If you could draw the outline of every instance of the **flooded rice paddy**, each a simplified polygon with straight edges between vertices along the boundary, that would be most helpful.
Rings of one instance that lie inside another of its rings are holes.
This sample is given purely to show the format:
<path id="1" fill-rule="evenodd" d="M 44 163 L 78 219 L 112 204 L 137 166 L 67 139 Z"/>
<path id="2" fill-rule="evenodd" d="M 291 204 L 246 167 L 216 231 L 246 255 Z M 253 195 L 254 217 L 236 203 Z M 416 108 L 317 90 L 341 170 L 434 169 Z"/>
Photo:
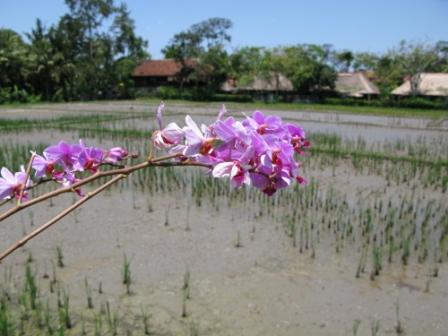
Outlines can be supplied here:
<path id="1" fill-rule="evenodd" d="M 314 145 L 303 161 L 303 174 L 309 181 L 308 185 L 283 191 L 270 198 L 250 188 L 234 190 L 225 181 L 212 179 L 202 170 L 195 168 L 149 169 L 137 172 L 77 210 L 0 264 L 0 335 L 401 335 L 446 335 L 448 331 L 448 267 L 448 132 L 444 121 L 315 113 L 275 111 L 279 116 L 302 123 Z M 25 162 L 30 149 L 40 149 L 61 139 L 73 142 L 82 137 L 87 144 L 105 146 L 121 145 L 144 156 L 148 152 L 151 130 L 154 126 L 153 106 L 126 103 L 43 105 L 24 110 L 0 110 L 0 165 L 16 169 Z M 0 223 L 0 246 L 2 250 L 77 200 L 77 195 L 65 195 L 24 211 Z M 197 108 L 177 105 L 167 108 L 166 120 L 181 123 L 186 113 L 191 113 L 196 121 L 211 122 L 219 107 Z M 235 111 L 229 111 L 237 118 L 241 115 Z"/>

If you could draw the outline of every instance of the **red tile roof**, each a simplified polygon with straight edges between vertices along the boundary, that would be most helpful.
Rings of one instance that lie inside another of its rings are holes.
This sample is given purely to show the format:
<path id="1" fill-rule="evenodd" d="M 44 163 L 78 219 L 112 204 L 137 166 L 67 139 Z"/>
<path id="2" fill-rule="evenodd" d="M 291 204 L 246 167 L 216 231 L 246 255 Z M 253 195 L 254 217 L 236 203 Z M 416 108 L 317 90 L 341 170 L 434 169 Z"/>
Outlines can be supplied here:
<path id="1" fill-rule="evenodd" d="M 181 64 L 171 59 L 166 59 L 164 60 L 149 60 L 144 62 L 135 68 L 132 75 L 134 77 L 169 77 L 177 75 L 181 68 Z M 187 64 L 191 64 L 194 62 L 188 59 Z"/>

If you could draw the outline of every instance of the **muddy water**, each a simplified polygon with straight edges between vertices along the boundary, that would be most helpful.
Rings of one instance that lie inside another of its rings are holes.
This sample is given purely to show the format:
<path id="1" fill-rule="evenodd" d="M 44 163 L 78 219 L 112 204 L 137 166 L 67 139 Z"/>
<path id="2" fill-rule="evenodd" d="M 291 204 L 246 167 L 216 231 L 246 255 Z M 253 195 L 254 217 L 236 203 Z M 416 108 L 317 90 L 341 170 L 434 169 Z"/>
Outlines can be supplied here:
<path id="1" fill-rule="evenodd" d="M 77 215 L 68 217 L 9 259 L 3 267 L 13 264 L 16 273 L 23 273 L 21 265 L 30 250 L 37 260 L 33 265 L 42 274 L 51 270 L 51 262 L 55 260 L 55 246 L 62 246 L 66 267 L 57 271 L 58 277 L 70 290 L 74 306 L 82 307 L 85 303 L 83 282 L 86 277 L 95 289 L 101 280 L 104 294 L 94 294 L 94 302 L 98 305 L 106 299 L 137 310 L 141 304 L 152 306 L 156 325 L 161 330 L 183 330 L 180 315 L 182 278 L 186 269 L 190 269 L 192 280 L 192 292 L 188 307 L 189 313 L 198 320 L 204 335 L 294 335 L 305 333 L 311 335 L 349 335 L 354 319 L 362 320 L 360 335 L 368 335 L 371 321 L 380 321 L 382 334 L 392 333 L 395 323 L 395 302 L 400 302 L 402 323 L 409 335 L 442 335 L 448 326 L 445 316 L 448 301 L 447 268 L 442 264 L 439 277 L 432 280 L 430 293 L 425 293 L 427 268 L 402 269 L 396 266 L 386 270 L 376 281 L 354 278 L 355 264 L 350 257 L 333 255 L 325 246 L 318 247 L 315 259 L 310 258 L 309 251 L 301 255 L 290 243 L 278 225 L 262 221 L 253 222 L 245 221 L 243 212 L 232 219 L 231 212 L 225 210 L 210 217 L 211 210 L 192 208 L 187 228 L 186 201 L 170 197 L 146 198 L 138 194 L 136 204 L 132 204 L 131 196 L 127 192 L 102 197 L 84 207 Z M 20 218 L 3 222 L 1 248 L 30 229 L 27 213 Z M 126 298 L 121 280 L 123 253 L 132 260 L 133 287 L 134 295 Z M 62 208 L 62 200 L 50 208 L 45 207 L 34 211 L 34 222 L 41 222 Z M 165 204 L 174 204 L 169 211 L 169 223 L 165 226 Z M 234 248 L 237 231 L 241 233 L 241 248 Z M 146 211 L 148 201 L 154 208 L 153 212 Z M 42 287 L 46 289 L 48 281 L 41 279 Z"/>
<path id="2" fill-rule="evenodd" d="M 334 241 L 322 235 L 313 259 L 310 250 L 300 251 L 292 246 L 281 223 L 248 216 L 247 204 L 229 206 L 224 198 L 219 209 L 209 206 L 206 199 L 201 207 L 195 206 L 194 201 L 175 192 L 156 195 L 141 192 L 124 183 L 111 192 L 107 192 L 63 220 L 15 254 L 1 266 L 5 269 L 12 264 L 15 276 L 20 277 L 29 252 L 35 257 L 33 268 L 40 274 L 39 281 L 45 292 L 50 280 L 42 279 L 44 273 L 49 274 L 56 259 L 55 248 L 59 245 L 63 249 L 65 267 L 57 270 L 57 278 L 70 290 L 73 309 L 85 307 L 84 278 L 96 289 L 102 282 L 103 294 L 94 293 L 94 302 L 97 307 L 108 300 L 124 311 L 138 312 L 141 305 L 150 306 L 156 328 L 170 335 L 188 334 L 184 319 L 180 318 L 183 276 L 187 268 L 191 274 L 191 297 L 187 308 L 191 318 L 199 321 L 202 335 L 349 335 L 355 319 L 362 321 L 358 335 L 370 335 L 371 322 L 380 321 L 381 335 L 393 333 L 395 324 L 395 302 L 400 304 L 400 318 L 407 335 L 443 335 L 448 326 L 444 313 L 448 308 L 448 267 L 441 263 L 438 278 L 428 277 L 429 265 L 403 267 L 400 263 L 386 264 L 384 272 L 372 282 L 365 273 L 359 280 L 354 277 L 359 251 L 349 247 L 339 254 L 334 253 Z M 350 205 L 361 199 L 368 201 L 373 193 L 383 192 L 386 187 L 385 181 L 378 177 L 352 173 L 348 167 L 338 167 L 335 178 L 329 169 L 311 174 L 320 181 L 322 190 L 331 187 L 347 197 Z M 48 202 L 38 207 L 2 222 L 0 230 L 0 249 L 29 232 L 74 201 L 77 197 L 71 195 L 57 199 L 50 208 Z M 125 296 L 121 277 L 124 254 L 131 260 L 133 296 Z M 402 186 L 388 189 L 385 198 L 405 192 Z M 448 198 L 445 194 L 435 193 L 431 197 Z M 417 190 L 420 194 L 431 195 L 427 190 Z M 241 247 L 235 247 L 238 233 Z M 425 292 L 429 278 L 431 280 L 429 292 Z"/>
<path id="3" fill-rule="evenodd" d="M 41 104 L 32 106 L 25 108 L 2 109 L 1 115 L 11 117 L 50 118 L 61 115 L 101 113 L 107 112 L 112 113 L 131 113 L 135 112 L 144 113 L 148 112 L 152 113 L 155 109 L 157 105 L 133 101 L 123 101 L 121 102 L 77 103 L 63 104 Z M 385 127 L 424 128 L 448 130 L 448 116 L 440 120 L 436 120 L 421 118 L 408 118 L 347 114 L 339 112 L 324 112 L 292 111 L 270 110 L 274 114 L 280 115 L 286 118 L 296 118 L 301 120 L 305 120 L 330 123 L 367 124 Z M 173 103 L 166 107 L 168 111 L 173 111 L 184 114 L 207 114 L 216 115 L 221 104 L 216 103 L 212 103 L 207 106 L 203 106 L 199 107 L 194 105 L 186 106 L 177 103 Z M 235 112 L 231 108 L 229 112 Z M 253 111 L 244 111 L 250 113 Z"/>
<path id="4" fill-rule="evenodd" d="M 286 120 L 298 122 L 310 133 L 324 133 L 337 134 L 345 140 L 357 140 L 362 137 L 368 144 L 398 141 L 408 141 L 412 143 L 423 140 L 429 142 L 436 141 L 448 145 L 448 118 L 437 121 L 421 118 L 404 118 L 358 115 L 338 113 L 329 113 L 294 111 L 267 111 L 283 117 Z M 28 107 L 24 109 L 0 109 L 0 118 L 14 118 L 49 119 L 64 116 L 82 116 L 108 114 L 131 119 L 101 123 L 103 127 L 111 129 L 133 129 L 144 130 L 157 127 L 154 118 L 154 112 L 156 105 L 130 101 L 130 102 L 79 103 L 69 104 L 44 104 Z M 209 123 L 215 120 L 219 108 L 218 104 L 211 104 L 211 107 L 197 107 L 174 104 L 167 106 L 165 120 L 177 122 L 180 126 L 184 124 L 184 116 L 190 113 L 198 123 Z M 239 118 L 243 116 L 241 111 L 229 110 L 228 114 Z M 249 114 L 253 111 L 243 111 L 243 113 Z"/>
<path id="5" fill-rule="evenodd" d="M 65 218 L 0 265 L 0 274 L 12 265 L 16 289 L 19 293 L 25 261 L 31 251 L 35 260 L 31 266 L 38 272 L 42 293 L 47 293 L 50 279 L 43 279 L 43 274 L 51 274 L 56 259 L 55 246 L 61 246 L 66 267 L 56 270 L 58 280 L 70 291 L 73 310 L 85 308 L 84 279 L 88 280 L 94 290 L 93 299 L 96 308 L 108 301 L 120 309 L 126 321 L 128 311 L 138 315 L 141 306 L 149 306 L 157 335 L 189 335 L 189 320 L 198 321 L 201 335 L 351 335 L 354 321 L 361 320 L 358 335 L 371 335 L 371 325 L 377 321 L 381 324 L 379 335 L 393 335 L 396 323 L 395 303 L 400 305 L 400 320 L 407 335 L 446 335 L 448 321 L 445 316 L 448 311 L 448 267 L 440 263 L 438 277 L 429 277 L 431 264 L 402 266 L 397 256 L 392 264 L 384 263 L 384 271 L 372 282 L 365 272 L 358 280 L 355 276 L 362 241 L 348 244 L 339 255 L 335 253 L 335 241 L 322 234 L 313 259 L 311 249 L 301 252 L 293 247 L 282 223 L 252 216 L 257 206 L 249 203 L 227 205 L 227 200 L 223 198 L 217 210 L 205 198 L 200 208 L 186 195 L 175 191 L 152 195 L 124 182 L 110 192 L 106 192 Z M 412 193 L 448 204 L 447 194 L 422 187 L 412 190 L 405 184 L 389 186 L 383 177 L 356 172 L 348 165 L 339 162 L 334 171 L 327 167 L 305 172 L 307 177 L 317 179 L 322 193 L 332 188 L 354 207 L 359 201 L 368 202 L 374 197 L 383 197 L 384 201 Z M 71 194 L 22 213 L 0 223 L 0 249 L 6 248 L 9 244 L 37 227 L 78 198 Z M 361 135 L 365 141 L 375 142 L 385 138 L 392 139 L 398 133 L 398 138 L 408 141 L 422 141 L 412 137 L 416 130 L 340 124 L 318 121 L 306 121 L 308 131 L 338 132 L 352 140 Z M 0 142 L 28 144 L 35 142 L 52 143 L 62 138 L 75 141 L 78 132 L 33 131 L 26 134 L 1 134 Z M 180 318 L 182 303 L 182 281 L 187 268 L 191 274 L 191 299 L 187 302 L 188 319 Z M 131 259 L 132 287 L 133 295 L 127 296 L 122 281 L 123 255 Z M 136 128 L 144 124 L 141 119 L 130 119 L 111 127 Z M 424 139 L 441 136 L 446 142 L 446 134 L 427 130 L 417 130 Z M 90 145 L 113 146 L 112 140 L 85 139 Z M 81 108 L 103 111 L 104 107 L 89 104 Z M 68 111 L 78 113 L 80 105 L 66 105 Z M 211 120 L 212 116 L 198 115 L 198 119 Z M 104 294 L 99 294 L 96 290 L 101 282 Z M 128 324 L 137 323 L 129 317 Z M 281 201 L 276 211 L 282 211 Z M 137 149 L 141 144 L 133 144 Z"/>

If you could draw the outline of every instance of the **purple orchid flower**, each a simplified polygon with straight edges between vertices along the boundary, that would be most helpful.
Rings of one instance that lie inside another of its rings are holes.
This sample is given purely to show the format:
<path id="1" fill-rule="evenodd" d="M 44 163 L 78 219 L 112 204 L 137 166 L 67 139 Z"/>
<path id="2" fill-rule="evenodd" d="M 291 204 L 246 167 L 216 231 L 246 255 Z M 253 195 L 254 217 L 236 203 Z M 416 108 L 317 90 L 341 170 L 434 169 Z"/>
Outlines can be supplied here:
<path id="1" fill-rule="evenodd" d="M 201 126 L 202 130 L 200 130 L 196 123 L 192 119 L 188 114 L 185 119 L 187 126 L 183 129 L 185 136 L 186 142 L 186 146 L 184 147 L 183 154 L 188 157 L 198 155 L 196 154 L 206 155 L 210 154 L 213 150 L 213 143 L 215 142 L 216 138 L 213 137 L 210 130 L 207 126 L 203 125 Z"/>
<path id="2" fill-rule="evenodd" d="M 305 149 L 310 146 L 309 142 L 306 138 L 305 131 L 300 127 L 296 125 L 292 124 L 286 124 L 285 127 L 288 133 L 287 139 L 289 138 L 295 152 L 301 155 L 303 155 Z"/>
<path id="3" fill-rule="evenodd" d="M 158 130 L 154 132 L 152 139 L 154 144 L 158 148 L 167 148 L 178 144 L 182 142 L 184 136 L 184 132 L 176 123 L 172 122 L 167 127 L 162 130 Z"/>
<path id="4" fill-rule="evenodd" d="M 93 147 L 84 147 L 79 156 L 78 161 L 76 166 L 78 170 L 87 170 L 93 173 L 97 172 L 99 167 L 103 161 L 104 151 L 101 149 Z"/>
<path id="5" fill-rule="evenodd" d="M 244 184 L 250 184 L 251 180 L 248 171 L 249 166 L 247 164 L 251 159 L 254 154 L 254 150 L 251 146 L 246 149 L 246 151 L 239 156 L 239 158 L 232 161 L 227 161 L 216 164 L 212 171 L 212 175 L 215 177 L 230 177 L 231 184 L 235 187 L 239 187 Z"/>
<path id="6" fill-rule="evenodd" d="M 37 154 L 36 153 L 32 163 L 32 167 L 35 171 L 35 176 L 38 177 L 42 177 L 48 175 L 52 175 L 55 168 L 56 162 L 56 160 L 51 160 L 48 156 L 48 154 L 44 152 L 42 156 Z"/>
<path id="7" fill-rule="evenodd" d="M 124 149 L 120 147 L 113 147 L 107 151 L 104 157 L 104 161 L 108 163 L 114 164 L 118 162 L 119 161 L 121 161 L 128 156 L 128 152 Z"/>
<path id="8" fill-rule="evenodd" d="M 217 177 L 228 177 L 233 185 L 238 187 L 244 184 L 252 184 L 270 196 L 279 189 L 287 187 L 294 180 L 301 184 L 306 182 L 299 174 L 300 163 L 295 160 L 294 153 L 301 153 L 309 144 L 305 137 L 305 133 L 301 127 L 290 123 L 286 124 L 277 116 L 265 116 L 261 111 L 255 111 L 251 117 L 247 117 L 243 122 L 235 121 L 233 117 L 223 119 L 224 111 L 223 107 L 216 121 L 209 126 L 202 125 L 200 129 L 190 116 L 186 116 L 186 125 L 183 129 L 185 136 L 185 144 L 179 143 L 172 147 L 171 152 L 181 153 L 189 159 L 208 164 L 212 166 L 212 176 Z M 170 145 L 168 141 L 162 137 L 163 133 L 157 133 L 157 140 L 160 147 Z"/>
<path id="9" fill-rule="evenodd" d="M 229 118 L 225 121 L 218 120 L 213 126 L 213 130 L 216 134 L 218 138 L 223 141 L 227 144 L 232 144 L 236 141 L 240 141 L 247 145 L 250 143 L 250 135 L 248 131 L 239 120 L 235 122 L 233 118 Z"/>
<path id="10" fill-rule="evenodd" d="M 55 162 L 62 165 L 66 169 L 71 169 L 77 161 L 80 154 L 83 148 L 79 145 L 70 145 L 63 141 L 59 141 L 58 145 L 48 147 L 44 150 L 44 154 L 46 158 Z"/>
<path id="11" fill-rule="evenodd" d="M 0 199 L 8 199 L 15 196 L 17 199 L 20 196 L 21 190 L 24 186 L 27 179 L 27 175 L 25 172 L 23 167 L 21 167 L 21 171 L 17 172 L 13 174 L 10 170 L 5 167 L 1 168 L 0 189 Z M 26 188 L 33 184 L 29 178 L 26 184 Z M 27 193 L 26 190 L 23 194 L 23 199 L 27 199 Z"/>
<path id="12" fill-rule="evenodd" d="M 270 175 L 264 174 L 260 172 L 251 172 L 250 177 L 253 185 L 271 197 L 278 189 L 286 188 L 290 185 L 292 180 L 288 172 L 282 170 L 278 172 Z"/>
<path id="13" fill-rule="evenodd" d="M 243 122 L 245 126 L 251 128 L 257 132 L 262 135 L 268 133 L 276 133 L 283 132 L 282 125 L 282 121 L 280 117 L 276 116 L 266 116 L 260 111 L 255 111 L 251 117 L 246 117 L 246 120 Z"/>
<path id="14" fill-rule="evenodd" d="M 244 184 L 250 184 L 250 178 L 248 173 L 238 161 L 234 161 L 232 162 L 224 162 L 217 164 L 214 168 L 212 172 L 213 177 L 230 177 L 231 184 L 235 187 L 239 187 Z"/>

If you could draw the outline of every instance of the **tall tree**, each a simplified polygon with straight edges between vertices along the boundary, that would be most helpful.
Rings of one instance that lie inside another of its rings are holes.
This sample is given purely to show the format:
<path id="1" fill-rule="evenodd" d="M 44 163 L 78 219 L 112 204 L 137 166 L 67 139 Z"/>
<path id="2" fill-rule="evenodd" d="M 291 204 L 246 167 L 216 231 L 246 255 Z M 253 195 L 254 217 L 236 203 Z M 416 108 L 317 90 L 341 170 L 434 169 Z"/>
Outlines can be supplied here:
<path id="1" fill-rule="evenodd" d="M 31 71 L 30 64 L 30 59 L 29 48 L 22 38 L 19 34 L 9 29 L 0 29 L 0 87 L 9 87 L 11 88 L 15 86 L 21 89 L 25 89 L 28 88 L 27 81 Z"/>
<path id="2" fill-rule="evenodd" d="M 190 62 L 191 59 L 195 59 L 198 61 L 206 62 L 212 59 L 216 60 L 218 53 L 221 57 L 225 54 L 222 53 L 225 43 L 230 42 L 231 37 L 228 31 L 232 26 L 232 22 L 228 19 L 215 17 L 195 24 L 185 31 L 175 34 L 166 47 L 161 50 L 166 58 L 173 58 L 181 64 L 181 69 L 179 76 L 181 87 L 189 77 L 201 77 L 199 73 L 194 74 L 196 67 L 198 71 L 202 71 L 207 67 L 212 67 L 220 64 L 223 62 L 218 62 L 214 64 L 203 64 L 200 66 L 195 62 Z M 215 73 L 219 73 L 221 69 L 215 69 Z"/>
<path id="3" fill-rule="evenodd" d="M 319 94 L 324 90 L 333 88 L 337 75 L 335 71 L 326 63 L 328 58 L 328 46 L 306 45 L 298 45 L 296 46 L 288 47 L 284 49 L 285 69 L 285 74 L 293 83 L 295 88 L 298 92 L 306 94 L 315 93 Z"/>
<path id="4" fill-rule="evenodd" d="M 352 63 L 354 60 L 354 54 L 349 50 L 344 50 L 340 52 L 335 52 L 335 64 L 337 69 L 342 72 L 346 72 L 350 71 Z"/>
<path id="5" fill-rule="evenodd" d="M 115 11 L 116 14 L 112 22 L 111 30 L 114 36 L 114 45 L 115 53 L 122 56 L 131 57 L 140 60 L 148 57 L 150 55 L 144 50 L 147 46 L 147 42 L 140 37 L 137 36 L 135 32 L 135 21 L 131 18 L 130 13 L 125 3 L 122 3 Z"/>
<path id="6" fill-rule="evenodd" d="M 270 61 L 272 53 L 268 49 L 261 47 L 245 47 L 238 49 L 230 56 L 231 76 L 232 77 L 237 80 L 239 86 L 247 86 L 251 84 L 258 75 L 266 79 L 272 70 Z"/>
<path id="7" fill-rule="evenodd" d="M 89 48 L 89 52 L 90 58 L 93 58 L 93 48 L 94 38 L 97 33 L 97 29 L 100 27 L 104 19 L 106 19 L 115 11 L 114 2 L 113 0 L 65 0 L 66 3 L 70 10 L 70 14 L 73 18 L 77 18 L 83 22 L 83 26 L 87 33 L 86 35 Z"/>
<path id="8" fill-rule="evenodd" d="M 367 52 L 359 52 L 354 54 L 353 65 L 353 69 L 356 71 L 372 71 L 376 69 L 378 65 L 379 57 L 379 56 L 373 53 Z"/>
<path id="9" fill-rule="evenodd" d="M 409 76 L 411 89 L 411 94 L 414 96 L 418 94 L 423 72 L 431 71 L 437 62 L 437 57 L 436 52 L 433 46 L 421 43 L 415 43 L 415 44 L 402 41 L 398 50 L 398 56 L 401 64 L 407 76 Z"/>

